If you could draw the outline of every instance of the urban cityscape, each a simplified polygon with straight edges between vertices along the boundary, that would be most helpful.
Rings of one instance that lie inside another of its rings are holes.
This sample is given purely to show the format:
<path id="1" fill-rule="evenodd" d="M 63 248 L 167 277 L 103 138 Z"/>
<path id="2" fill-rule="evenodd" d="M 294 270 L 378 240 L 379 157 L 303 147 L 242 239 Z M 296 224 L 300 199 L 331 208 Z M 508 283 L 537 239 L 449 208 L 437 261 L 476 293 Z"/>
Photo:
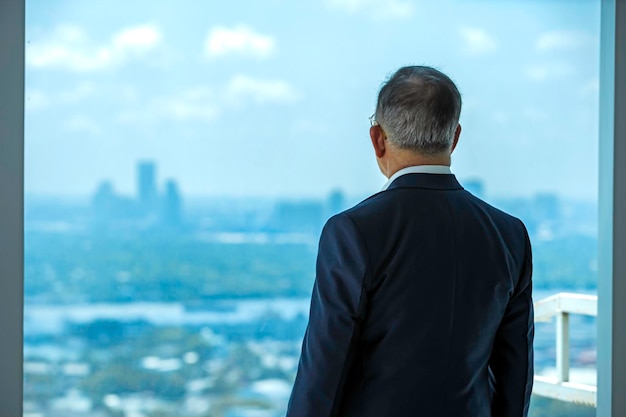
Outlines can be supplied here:
<path id="1" fill-rule="evenodd" d="M 430 65 L 449 75 L 462 93 L 461 138 L 454 151 L 452 168 L 467 191 L 524 220 L 532 239 L 535 301 L 563 291 L 596 294 L 600 22 L 600 2 L 356 0 L 213 2 L 106 1 L 26 1 L 25 17 L 24 230 L 24 417 L 284 417 L 307 323 L 320 232 L 328 218 L 374 194 L 384 182 L 374 160 L 368 134 L 379 88 L 389 75 L 404 65 Z M 596 327 L 594 318 L 570 317 L 571 380 L 595 385 Z M 536 375 L 555 375 L 555 322 L 537 323 L 535 350 Z M 529 417 L 592 417 L 596 409 L 533 396 Z"/>
<path id="2" fill-rule="evenodd" d="M 25 417 L 176 417 L 180 416 L 273 417 L 284 415 L 299 356 L 301 340 L 305 331 L 319 233 L 327 218 L 357 202 L 338 190 L 319 200 L 226 200 L 211 198 L 201 201 L 186 200 L 175 179 L 158 180 L 158 167 L 155 161 L 140 161 L 136 167 L 136 194 L 121 195 L 110 181 L 101 181 L 90 198 L 81 202 L 31 198 L 26 207 L 25 314 Z M 563 290 L 593 293 L 595 289 L 595 209 L 592 203 L 563 201 L 555 194 L 543 194 L 532 197 L 497 201 L 497 205 L 523 218 L 529 229 L 534 248 L 536 300 Z M 590 379 L 595 366 L 595 320 L 572 317 L 572 366 L 581 378 Z M 554 323 L 537 326 L 536 365 L 540 374 L 554 371 Z M 534 402 L 543 404 L 534 415 L 591 415 L 587 409 L 534 397 Z M 485 183 L 475 179 L 461 182 L 474 193 L 485 197 Z"/>

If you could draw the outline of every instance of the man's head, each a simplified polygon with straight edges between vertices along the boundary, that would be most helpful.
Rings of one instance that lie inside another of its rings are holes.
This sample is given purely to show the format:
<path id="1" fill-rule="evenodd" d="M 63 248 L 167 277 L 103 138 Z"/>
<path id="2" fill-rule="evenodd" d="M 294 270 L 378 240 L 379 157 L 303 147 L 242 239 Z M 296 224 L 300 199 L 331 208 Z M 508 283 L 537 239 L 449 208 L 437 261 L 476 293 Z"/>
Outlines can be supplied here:
<path id="1" fill-rule="evenodd" d="M 432 68 L 424 66 L 411 66 L 401 68 L 390 77 L 380 90 L 373 124 L 370 134 L 376 153 L 379 165 L 385 175 L 390 176 L 399 169 L 414 164 L 450 164 L 450 155 L 456 145 L 460 132 L 459 120 L 461 108 L 461 95 L 452 80 L 444 74 Z"/>

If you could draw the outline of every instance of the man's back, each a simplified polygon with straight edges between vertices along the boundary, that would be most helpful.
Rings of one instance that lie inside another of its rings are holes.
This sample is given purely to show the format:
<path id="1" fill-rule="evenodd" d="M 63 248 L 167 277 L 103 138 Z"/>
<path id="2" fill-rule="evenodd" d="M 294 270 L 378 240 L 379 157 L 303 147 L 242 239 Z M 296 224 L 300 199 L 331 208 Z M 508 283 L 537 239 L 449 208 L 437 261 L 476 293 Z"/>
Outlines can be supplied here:
<path id="1" fill-rule="evenodd" d="M 322 235 L 310 322 L 305 338 L 302 357 L 288 416 L 402 417 L 407 416 L 501 417 L 525 415 L 532 384 L 532 336 L 531 261 L 530 246 L 523 223 L 488 205 L 462 189 L 453 175 L 409 174 L 397 178 L 387 191 L 377 194 L 329 221 Z"/>
<path id="2" fill-rule="evenodd" d="M 451 157 L 460 139 L 461 95 L 453 81 L 439 70 L 424 66 L 409 66 L 398 69 L 381 87 L 368 132 L 379 169 L 388 179 L 385 190 L 327 221 L 320 242 L 309 320 L 298 370 L 286 417 L 527 417 L 533 378 L 533 353 L 532 266 L 530 242 L 522 222 L 494 208 L 463 190 L 450 171 Z"/>

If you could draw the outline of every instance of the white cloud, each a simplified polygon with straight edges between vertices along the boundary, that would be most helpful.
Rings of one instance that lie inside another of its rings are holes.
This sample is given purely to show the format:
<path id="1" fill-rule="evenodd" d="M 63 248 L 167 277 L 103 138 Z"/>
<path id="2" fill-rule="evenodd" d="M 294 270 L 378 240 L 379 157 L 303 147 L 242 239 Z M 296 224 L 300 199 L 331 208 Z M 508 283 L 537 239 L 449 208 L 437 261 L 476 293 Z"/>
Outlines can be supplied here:
<path id="1" fill-rule="evenodd" d="M 59 26 L 44 40 L 39 41 L 35 40 L 31 41 L 26 52 L 26 61 L 29 66 L 36 68 L 54 68 L 80 72 L 96 71 L 122 64 L 132 57 L 154 49 L 160 43 L 162 36 L 156 25 L 146 24 L 121 30 L 113 35 L 109 41 L 101 44 L 94 43 L 83 29 L 77 26 Z"/>
<path id="2" fill-rule="evenodd" d="M 158 45 L 161 40 L 161 34 L 155 26 L 151 25 L 143 25 L 123 30 L 114 35 L 112 42 L 113 46 L 117 49 L 124 50 L 148 50 L 153 48 Z"/>
<path id="3" fill-rule="evenodd" d="M 59 101 L 63 103 L 78 103 L 91 96 L 96 92 L 96 88 L 94 84 L 89 82 L 83 82 L 78 84 L 72 89 L 62 93 L 59 96 Z"/>
<path id="4" fill-rule="evenodd" d="M 91 118 L 84 116 L 78 115 L 72 117 L 66 121 L 65 126 L 66 130 L 75 133 L 85 134 L 93 136 L 100 135 L 102 134 L 102 130 L 98 124 L 94 122 Z"/>
<path id="5" fill-rule="evenodd" d="M 349 13 L 369 12 L 373 18 L 388 19 L 398 19 L 409 18 L 413 16 L 415 10 L 414 5 L 411 1 L 401 0 L 324 0 L 327 5 L 332 8 L 342 10 Z"/>
<path id="6" fill-rule="evenodd" d="M 120 113 L 117 119 L 120 124 L 149 125 L 156 124 L 163 120 L 168 120 L 180 122 L 200 122 L 209 123 L 214 121 L 224 112 L 230 110 L 240 110 L 249 106 L 272 103 L 288 103 L 298 99 L 298 95 L 288 82 L 277 80 L 265 80 L 242 75 L 232 77 L 223 87 L 214 87 L 203 85 L 196 86 L 183 91 L 155 98 L 147 102 L 135 102 Z"/>
<path id="7" fill-rule="evenodd" d="M 58 93 L 53 93 L 35 88 L 27 90 L 25 95 L 26 103 L 26 110 L 30 111 L 39 110 L 53 106 L 55 106 L 79 103 L 95 94 L 96 88 L 94 84 L 89 82 L 82 82 L 75 85 L 74 88 Z"/>
<path id="8" fill-rule="evenodd" d="M 524 71 L 525 76 L 532 81 L 542 82 L 551 79 L 573 75 L 576 71 L 572 65 L 565 62 L 552 62 L 550 63 L 546 63 L 531 65 L 527 66 Z"/>
<path id="9" fill-rule="evenodd" d="M 244 25 L 238 25 L 233 28 L 220 27 L 216 27 L 211 30 L 206 41 L 206 51 L 209 56 L 220 56 L 234 53 L 244 55 L 249 55 L 263 58 L 271 55 L 275 49 L 275 40 L 270 36 L 261 34 Z"/>
<path id="10" fill-rule="evenodd" d="M 554 30 L 541 34 L 536 42 L 536 49 L 541 52 L 551 52 L 559 50 L 571 50 L 591 45 L 597 44 L 599 40 L 587 33 L 582 31 Z"/>
<path id="11" fill-rule="evenodd" d="M 33 111 L 42 109 L 46 108 L 50 105 L 51 101 L 49 95 L 42 91 L 34 89 L 25 92 L 25 109 L 28 111 Z"/>
<path id="12" fill-rule="evenodd" d="M 211 122 L 219 116 L 219 108 L 217 104 L 216 94 L 211 88 L 204 86 L 197 86 L 177 93 L 156 98 L 147 102 L 143 102 L 136 100 L 132 100 L 132 106 L 123 110 L 117 117 L 118 122 L 122 124 L 130 124 L 149 125 L 162 120 L 170 120 L 182 122 L 189 122 L 193 121 L 204 122 Z"/>
<path id="13" fill-rule="evenodd" d="M 27 91 L 25 95 L 26 101 L 26 109 L 30 111 L 43 109 L 52 106 L 71 104 L 76 104 L 91 96 L 95 93 L 96 89 L 93 83 L 81 82 L 71 89 L 55 94 L 35 88 Z"/>
<path id="14" fill-rule="evenodd" d="M 297 95 L 293 88 L 286 82 L 279 80 L 264 80 L 242 75 L 239 75 L 232 78 L 228 84 L 225 92 L 226 98 L 236 102 L 245 101 L 252 101 L 259 104 L 271 102 L 277 103 L 284 102 L 291 102 L 297 99 Z"/>
<path id="15" fill-rule="evenodd" d="M 542 81 L 548 78 L 550 74 L 550 68 L 546 66 L 535 65 L 533 66 L 526 67 L 525 72 L 526 77 L 532 80 L 537 81 Z"/>
<path id="16" fill-rule="evenodd" d="M 460 34 L 464 44 L 464 48 L 465 52 L 471 55 L 482 55 L 490 53 L 496 50 L 498 46 L 496 39 L 486 31 L 483 29 L 471 27 L 460 27 Z"/>
<path id="17" fill-rule="evenodd" d="M 186 91 L 177 96 L 160 101 L 158 107 L 163 116 L 182 121 L 198 121 L 211 122 L 218 116 L 219 112 L 213 91 L 207 87 L 197 87 Z"/>

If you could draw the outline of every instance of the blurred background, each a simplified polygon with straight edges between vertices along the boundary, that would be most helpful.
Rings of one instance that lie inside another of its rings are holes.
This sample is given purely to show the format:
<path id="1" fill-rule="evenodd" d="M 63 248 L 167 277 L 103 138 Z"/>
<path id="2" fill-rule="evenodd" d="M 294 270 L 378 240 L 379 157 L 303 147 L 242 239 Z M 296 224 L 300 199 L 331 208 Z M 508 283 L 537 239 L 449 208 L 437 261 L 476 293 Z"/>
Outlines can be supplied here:
<path id="1" fill-rule="evenodd" d="M 27 2 L 25 284 L 25 417 L 272 417 L 284 415 L 306 324 L 319 232 L 328 217 L 379 191 L 386 179 L 379 173 L 368 139 L 369 121 L 381 83 L 401 65 L 432 65 L 452 77 L 462 94 L 461 137 L 451 168 L 468 191 L 525 220 L 534 246 L 535 300 L 563 291 L 596 294 L 598 101 L 600 1 L 321 0 L 297 3 L 285 0 L 245 1 L 31 1 Z M 572 380 L 595 384 L 595 318 L 571 317 Z M 536 373 L 555 374 L 554 323 L 540 323 L 536 335 Z M 595 416 L 594 409 L 533 396 L 531 416 Z"/>

